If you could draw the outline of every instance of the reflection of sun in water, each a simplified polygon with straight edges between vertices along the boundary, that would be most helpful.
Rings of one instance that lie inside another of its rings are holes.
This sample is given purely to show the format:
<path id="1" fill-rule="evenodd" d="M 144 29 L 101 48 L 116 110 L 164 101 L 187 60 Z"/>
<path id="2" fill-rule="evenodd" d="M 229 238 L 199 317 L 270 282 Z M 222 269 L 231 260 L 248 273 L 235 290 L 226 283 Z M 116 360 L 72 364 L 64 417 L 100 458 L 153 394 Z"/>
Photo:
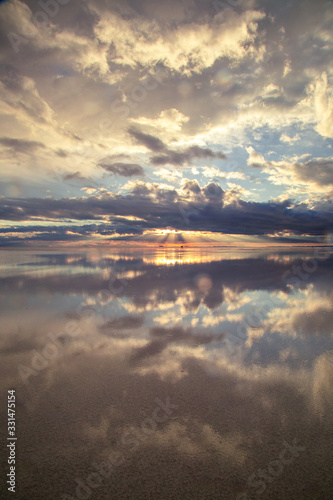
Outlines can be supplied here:
<path id="1" fill-rule="evenodd" d="M 205 233 L 198 231 L 180 231 L 173 229 L 162 229 L 151 232 L 147 232 L 145 236 L 147 240 L 153 243 L 158 253 L 152 257 L 148 257 L 155 265 L 170 265 L 190 263 L 201 262 L 211 262 L 211 256 L 208 256 L 204 250 L 198 250 L 194 249 L 199 245 L 199 249 L 201 244 L 214 241 Z M 143 259 L 146 261 L 147 257 Z"/>

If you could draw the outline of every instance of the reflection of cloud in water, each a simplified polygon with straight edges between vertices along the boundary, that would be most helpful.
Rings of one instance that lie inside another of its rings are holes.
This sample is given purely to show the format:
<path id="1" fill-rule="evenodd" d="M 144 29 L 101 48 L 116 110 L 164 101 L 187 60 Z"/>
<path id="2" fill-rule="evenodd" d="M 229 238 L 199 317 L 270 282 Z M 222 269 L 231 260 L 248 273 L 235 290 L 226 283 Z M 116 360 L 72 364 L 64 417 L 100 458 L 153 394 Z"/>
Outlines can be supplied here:
<path id="1" fill-rule="evenodd" d="M 57 498 L 63 493 L 74 495 L 76 476 L 84 479 L 93 469 L 93 463 L 99 463 L 112 452 L 126 453 L 126 463 L 113 470 L 112 480 L 105 480 L 96 492 L 97 498 L 159 498 L 172 499 L 234 498 L 248 489 L 247 479 L 255 470 L 263 468 L 280 453 L 283 441 L 292 442 L 295 438 L 307 451 L 270 484 L 266 498 L 316 498 L 330 498 L 330 487 L 321 478 L 332 474 L 330 455 L 332 417 L 332 296 L 330 290 L 332 279 L 332 260 L 323 261 L 305 284 L 294 290 L 285 287 L 280 276 L 290 267 L 290 260 L 261 258 L 246 252 L 241 259 L 160 267 L 144 261 L 140 255 L 114 259 L 97 254 L 92 261 L 84 254 L 53 254 L 44 258 L 49 267 L 53 261 L 53 273 L 46 276 L 26 272 L 24 267 L 0 278 L 3 293 L 1 346 L 2 388 L 15 387 L 20 404 L 17 416 L 20 426 L 20 482 L 29 488 L 16 496 L 20 500 L 28 494 L 35 498 Z M 17 365 L 31 363 L 31 349 L 42 352 L 50 331 L 60 337 L 68 320 L 80 325 L 80 334 L 65 341 L 57 356 L 24 385 L 18 374 Z M 155 407 L 155 397 L 164 400 L 167 396 L 179 407 L 170 418 L 149 435 L 130 453 L 123 441 L 124 432 L 137 432 Z M 271 297 L 275 297 L 258 325 L 247 326 L 247 334 L 239 345 L 228 347 L 224 334 L 246 320 L 256 307 L 260 308 Z M 120 293 L 103 304 L 99 297 L 99 291 L 108 287 L 105 272 L 112 261 L 112 273 L 127 273 L 128 283 Z M 67 257 L 69 267 L 89 268 L 91 272 L 62 273 Z M 207 277 L 208 286 L 198 287 L 198 277 Z M 33 267 L 34 257 L 32 252 L 24 261 Z"/>
<path id="2" fill-rule="evenodd" d="M 148 344 L 134 351 L 131 359 L 133 363 L 137 363 L 162 352 L 171 344 L 176 343 L 184 345 L 195 345 L 208 344 L 212 342 L 221 340 L 225 337 L 225 333 L 215 334 L 193 334 L 191 330 L 180 327 L 168 328 L 159 327 L 159 328 L 156 327 L 150 330 L 150 335 L 151 339 Z"/>
<path id="3" fill-rule="evenodd" d="M 142 422 L 153 411 L 155 398 L 165 399 L 166 394 L 179 408 L 173 417 L 145 439 L 128 457 L 126 466 L 114 470 L 112 481 L 102 485 L 99 491 L 100 499 L 112 495 L 120 499 L 119 492 L 136 485 L 136 494 L 144 494 L 146 486 L 136 480 L 139 475 L 165 491 L 165 498 L 173 498 L 174 482 L 178 484 L 180 499 L 190 495 L 194 498 L 204 498 L 202 488 L 217 489 L 222 498 L 240 491 L 246 486 L 247 478 L 255 468 L 264 467 L 280 449 L 284 440 L 291 441 L 296 437 L 307 450 L 294 471 L 287 472 L 287 478 L 278 478 L 274 489 L 287 496 L 288 477 L 293 480 L 293 491 L 302 492 L 304 486 L 311 489 L 329 457 L 325 432 L 318 436 L 318 429 L 328 404 L 332 404 L 332 387 L 327 382 L 327 367 L 322 363 L 314 370 L 287 370 L 282 367 L 243 367 L 240 360 L 229 367 L 227 359 L 207 358 L 202 351 L 196 353 L 196 348 L 179 348 L 176 355 L 183 371 L 180 377 L 172 377 L 174 353 L 170 350 L 163 353 L 171 368 L 169 377 L 157 377 L 154 371 L 128 371 L 127 364 L 131 351 L 126 343 L 113 343 L 107 351 L 97 342 L 93 349 L 80 356 L 66 358 L 60 363 L 51 366 L 48 373 L 41 373 L 38 385 L 33 384 L 20 396 L 33 402 L 21 423 L 21 454 L 36 454 L 38 466 L 22 472 L 21 481 L 39 477 L 40 487 L 50 492 L 50 478 L 58 479 L 52 483 L 56 492 L 71 491 L 73 473 L 84 478 L 91 470 L 93 461 L 99 463 L 111 452 L 128 452 L 121 438 L 128 429 L 140 430 Z M 62 458 L 59 462 L 53 458 L 58 455 Z M 53 465 L 50 469 L 51 452 Z M 43 446 L 46 439 L 49 446 Z M 156 472 L 156 467 L 163 472 Z"/>

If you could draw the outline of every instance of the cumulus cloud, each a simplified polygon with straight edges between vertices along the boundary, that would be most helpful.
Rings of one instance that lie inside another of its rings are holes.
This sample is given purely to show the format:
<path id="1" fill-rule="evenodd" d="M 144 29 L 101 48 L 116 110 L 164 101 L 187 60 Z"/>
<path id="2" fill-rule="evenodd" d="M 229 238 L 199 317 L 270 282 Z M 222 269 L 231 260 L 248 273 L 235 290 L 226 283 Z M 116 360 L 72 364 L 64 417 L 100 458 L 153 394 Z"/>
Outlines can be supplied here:
<path id="1" fill-rule="evenodd" d="M 185 180 L 183 187 L 184 191 L 186 192 L 190 191 L 189 192 L 196 194 L 199 194 L 201 191 L 201 189 L 197 181 L 198 180 Z"/>
<path id="2" fill-rule="evenodd" d="M 326 206 L 310 209 L 304 204 L 296 205 L 289 201 L 261 202 L 247 202 L 240 199 L 223 204 L 224 199 L 228 199 L 228 191 L 224 191 L 216 183 L 210 183 L 198 191 L 198 187 L 193 183 L 186 186 L 186 190 L 176 190 L 170 186 L 131 180 L 128 184 L 129 193 L 125 195 L 104 194 L 83 198 L 59 199 L 32 199 L 2 198 L 0 206 L 0 218 L 4 220 L 19 221 L 32 221 L 41 217 L 56 220 L 64 219 L 79 220 L 111 220 L 114 216 L 117 221 L 119 217 L 129 218 L 124 225 L 124 233 L 139 233 L 145 230 L 166 229 L 171 227 L 177 230 L 209 231 L 215 233 L 268 236 L 274 233 L 289 231 L 290 235 L 307 235 L 321 238 L 333 229 L 332 216 L 332 207 Z M 119 224 L 110 224 L 109 229 L 120 231 Z M 193 211 L 193 193 L 196 197 Z"/>
<path id="3" fill-rule="evenodd" d="M 203 192 L 207 199 L 211 201 L 221 201 L 224 193 L 220 186 L 212 182 L 203 188 Z"/>
<path id="4" fill-rule="evenodd" d="M 292 199 L 292 205 L 285 211 L 296 210 L 304 215 L 308 207 L 314 208 L 317 220 L 325 220 L 332 192 L 331 164 L 332 152 L 332 62 L 333 42 L 331 34 L 332 5 L 324 0 L 306 3 L 294 0 L 279 8 L 274 2 L 243 1 L 234 8 L 214 8 L 214 4 L 202 0 L 179 2 L 153 2 L 149 0 L 105 2 L 101 0 L 82 2 L 75 0 L 59 6 L 59 12 L 37 27 L 33 17 L 36 9 L 32 2 L 13 0 L 0 5 L 0 40 L 3 51 L 0 78 L 1 195 L 6 199 L 19 191 L 20 201 L 15 205 L 10 201 L 2 208 L 4 216 L 23 221 L 35 216 L 44 202 L 39 197 L 42 189 L 50 199 L 46 213 L 58 220 L 58 213 L 70 213 L 70 204 L 75 205 L 75 220 L 108 218 L 108 212 L 100 207 L 103 196 L 110 204 L 119 203 L 121 213 L 135 213 L 131 203 L 136 196 L 141 218 L 149 217 L 140 206 L 161 211 L 154 221 L 158 228 L 163 216 L 171 227 L 182 227 L 172 204 L 200 204 L 191 217 L 194 227 L 205 227 L 200 215 L 205 214 L 209 226 L 227 231 L 246 226 L 239 224 L 237 211 L 235 226 L 224 211 L 244 208 L 242 198 L 259 200 L 253 211 L 253 219 L 265 207 L 271 213 L 269 199 L 280 200 Z M 92 185 L 103 185 L 109 194 L 95 193 L 96 205 L 89 206 L 76 197 L 79 183 L 85 179 Z M 125 183 L 143 175 L 153 183 L 159 178 L 170 185 L 151 186 L 138 184 L 131 191 Z M 276 205 L 276 222 L 272 221 L 272 231 L 285 231 Z M 22 37 L 16 53 L 8 33 Z M 182 191 L 188 176 L 200 186 L 189 185 Z M 216 184 L 214 197 L 204 184 Z M 300 215 L 292 217 L 299 231 Z M 260 189 L 253 186 L 258 182 L 264 182 Z M 254 226 L 245 213 L 251 231 Z M 64 200 L 64 208 L 58 207 L 59 200 Z M 227 183 L 238 179 L 240 185 Z M 117 198 L 118 192 L 127 194 Z M 61 178 L 69 182 L 57 182 Z"/>
<path id="5" fill-rule="evenodd" d="M 255 46 L 257 23 L 266 16 L 262 11 L 248 10 L 238 15 L 231 9 L 224 14 L 218 13 L 208 21 L 184 23 L 179 23 L 177 31 L 170 26 L 160 24 L 141 16 L 132 16 L 126 20 L 113 12 L 104 12 L 95 28 L 95 32 L 100 40 L 105 43 L 113 42 L 112 60 L 124 66 L 134 67 L 138 64 L 145 66 L 152 66 L 160 61 L 173 70 L 186 74 L 193 72 L 198 72 L 213 65 L 216 60 L 224 56 L 233 59 L 242 59 L 248 55 L 257 56 L 258 51 Z M 129 51 L 127 47 L 134 47 L 135 51 Z"/>

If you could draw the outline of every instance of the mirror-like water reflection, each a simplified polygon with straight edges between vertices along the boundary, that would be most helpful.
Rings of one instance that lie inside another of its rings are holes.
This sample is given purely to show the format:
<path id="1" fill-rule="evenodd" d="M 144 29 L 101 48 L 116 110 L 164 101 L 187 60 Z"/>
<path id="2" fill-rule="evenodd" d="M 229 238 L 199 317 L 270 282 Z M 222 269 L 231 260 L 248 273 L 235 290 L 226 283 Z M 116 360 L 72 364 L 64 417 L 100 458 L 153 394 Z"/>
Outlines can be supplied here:
<path id="1" fill-rule="evenodd" d="M 330 251 L 311 249 L 303 251 L 208 249 L 149 249 L 104 251 L 0 251 L 0 268 L 2 332 L 1 337 L 1 386 L 6 399 L 7 389 L 17 389 L 17 498 L 176 499 L 329 499 L 332 491 L 333 342 L 332 335 L 333 313 L 332 289 L 333 259 Z"/>

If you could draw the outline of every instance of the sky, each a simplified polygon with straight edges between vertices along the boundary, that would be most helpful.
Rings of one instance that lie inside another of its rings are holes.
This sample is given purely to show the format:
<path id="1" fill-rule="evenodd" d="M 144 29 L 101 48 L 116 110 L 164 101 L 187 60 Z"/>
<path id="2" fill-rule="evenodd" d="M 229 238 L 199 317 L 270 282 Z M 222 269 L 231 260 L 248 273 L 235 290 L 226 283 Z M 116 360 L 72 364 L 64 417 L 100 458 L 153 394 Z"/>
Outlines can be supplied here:
<path id="1" fill-rule="evenodd" d="M 202 244 L 235 245 L 331 244 L 333 232 L 333 5 L 331 1 L 181 0 L 111 0 L 54 0 L 28 1 L 11 0 L 0 3 L 0 163 L 0 247 L 110 245 L 193 245 Z"/>

